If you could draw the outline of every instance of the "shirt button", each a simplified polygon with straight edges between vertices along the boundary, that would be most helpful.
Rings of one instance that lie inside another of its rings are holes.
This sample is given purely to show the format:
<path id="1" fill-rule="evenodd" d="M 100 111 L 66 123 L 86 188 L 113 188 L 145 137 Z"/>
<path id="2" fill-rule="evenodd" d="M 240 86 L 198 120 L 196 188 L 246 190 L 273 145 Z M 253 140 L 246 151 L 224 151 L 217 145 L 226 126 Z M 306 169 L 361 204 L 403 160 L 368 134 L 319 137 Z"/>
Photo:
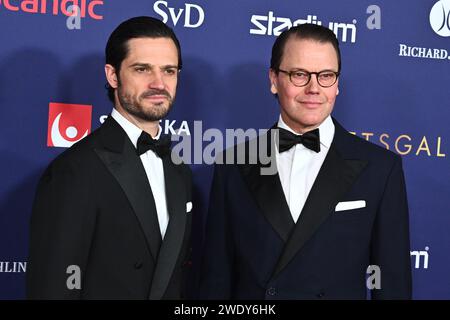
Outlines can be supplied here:
<path id="1" fill-rule="evenodd" d="M 319 298 L 323 298 L 325 295 L 325 293 L 323 292 L 321 292 L 317 294 L 318 299 Z"/>
<path id="2" fill-rule="evenodd" d="M 271 296 L 275 296 L 277 293 L 277 292 L 276 288 L 272 287 L 268 288 L 266 291 L 267 295 Z"/>
<path id="3" fill-rule="evenodd" d="M 134 266 L 135 269 L 139 269 L 142 268 L 143 264 L 141 261 L 139 261 L 135 263 Z"/>

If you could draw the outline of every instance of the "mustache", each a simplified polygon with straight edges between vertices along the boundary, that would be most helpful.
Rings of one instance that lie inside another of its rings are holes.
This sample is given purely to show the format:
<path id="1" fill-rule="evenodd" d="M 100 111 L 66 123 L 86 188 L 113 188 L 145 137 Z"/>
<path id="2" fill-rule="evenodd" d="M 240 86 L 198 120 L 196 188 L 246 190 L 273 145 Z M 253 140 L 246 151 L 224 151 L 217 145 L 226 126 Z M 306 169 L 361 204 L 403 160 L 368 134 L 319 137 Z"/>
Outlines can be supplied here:
<path id="1" fill-rule="evenodd" d="M 151 89 L 149 90 L 144 92 L 140 97 L 143 99 L 144 99 L 151 96 L 156 95 L 161 95 L 165 96 L 170 99 L 172 98 L 168 91 L 163 89 L 164 90 L 155 89 Z"/>

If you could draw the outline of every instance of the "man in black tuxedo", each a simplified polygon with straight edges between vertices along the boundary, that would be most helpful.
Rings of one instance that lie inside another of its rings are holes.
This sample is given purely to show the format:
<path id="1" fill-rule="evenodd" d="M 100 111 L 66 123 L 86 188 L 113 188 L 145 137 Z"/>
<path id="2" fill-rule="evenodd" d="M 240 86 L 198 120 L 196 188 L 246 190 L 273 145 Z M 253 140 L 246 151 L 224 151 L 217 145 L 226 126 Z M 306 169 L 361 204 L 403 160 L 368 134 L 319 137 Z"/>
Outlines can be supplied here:
<path id="1" fill-rule="evenodd" d="M 191 198 L 191 172 L 188 166 L 171 157 L 170 138 L 161 133 L 159 122 L 170 110 L 175 96 L 179 70 L 182 66 L 180 45 L 173 31 L 162 22 L 151 17 L 136 17 L 123 22 L 112 33 L 107 43 L 105 72 L 108 84 L 108 96 L 115 105 L 111 114 L 99 129 L 63 153 L 52 162 L 39 182 L 31 219 L 29 258 L 27 268 L 27 297 L 35 299 L 179 299 L 184 297 L 185 279 L 190 258 Z"/>
<path id="2" fill-rule="evenodd" d="M 281 109 L 281 114 L 277 123 L 267 134 L 259 137 L 258 146 L 261 139 L 268 141 L 267 148 L 276 166 L 275 174 L 266 174 L 269 165 L 259 158 L 253 164 L 249 155 L 245 164 L 216 164 L 210 198 L 210 208 L 207 219 L 200 296 L 207 299 L 365 299 L 369 288 L 372 299 L 407 299 L 411 297 L 412 283 L 411 277 L 408 208 L 401 158 L 393 153 L 348 133 L 331 115 L 337 94 L 341 62 L 338 40 L 330 29 L 312 24 L 304 24 L 283 32 L 274 43 L 269 74 L 272 93 L 277 96 Z M 245 145 L 247 153 L 251 142 Z"/>

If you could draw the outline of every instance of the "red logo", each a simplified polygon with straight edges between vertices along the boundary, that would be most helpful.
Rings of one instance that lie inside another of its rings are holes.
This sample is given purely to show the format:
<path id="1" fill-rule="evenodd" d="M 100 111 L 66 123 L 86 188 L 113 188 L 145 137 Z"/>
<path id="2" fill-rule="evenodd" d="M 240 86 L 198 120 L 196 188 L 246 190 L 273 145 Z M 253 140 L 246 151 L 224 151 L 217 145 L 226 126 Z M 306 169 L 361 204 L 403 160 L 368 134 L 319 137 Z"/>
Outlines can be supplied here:
<path id="1" fill-rule="evenodd" d="M 7 0 L 3 0 L 3 4 L 4 8 L 10 11 L 16 12 L 20 11 L 30 13 L 46 14 L 59 15 L 60 13 L 66 16 L 73 16 L 73 12 L 70 8 L 72 5 L 78 7 L 77 14 L 82 18 L 89 17 L 96 20 L 102 20 L 103 16 L 96 13 L 96 6 L 103 6 L 104 2 L 103 0 L 54 0 L 50 2 L 45 0 L 21 1 L 20 6 L 17 1 Z M 0 5 L 2 5 L 2 1 L 0 0 Z"/>
<path id="2" fill-rule="evenodd" d="M 69 147 L 88 135 L 91 131 L 92 105 L 87 105 L 56 103 L 50 102 L 49 107 L 48 134 L 47 141 L 47 146 L 52 147 Z"/>

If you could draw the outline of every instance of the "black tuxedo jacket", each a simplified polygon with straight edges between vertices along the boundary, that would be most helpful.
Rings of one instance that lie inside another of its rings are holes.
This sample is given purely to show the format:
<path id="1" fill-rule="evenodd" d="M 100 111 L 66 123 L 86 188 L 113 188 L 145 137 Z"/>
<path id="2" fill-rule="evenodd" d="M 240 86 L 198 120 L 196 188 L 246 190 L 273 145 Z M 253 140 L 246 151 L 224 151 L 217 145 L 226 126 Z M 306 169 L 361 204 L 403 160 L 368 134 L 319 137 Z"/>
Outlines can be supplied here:
<path id="1" fill-rule="evenodd" d="M 190 257 L 190 242 L 191 214 L 186 206 L 191 200 L 191 171 L 185 164 L 174 165 L 169 154 L 163 158 L 163 162 L 169 221 L 164 240 L 162 240 L 152 191 L 142 163 L 126 133 L 113 118 L 109 117 L 99 129 L 63 153 L 49 165 L 39 183 L 31 218 L 29 256 L 26 279 L 27 298 L 49 299 L 183 299 L 185 277 Z M 77 289 L 77 267 L 80 273 L 79 285 Z"/>
<path id="2" fill-rule="evenodd" d="M 401 158 L 393 153 L 350 134 L 334 120 L 336 130 L 330 149 L 311 190 L 297 223 L 292 219 L 278 175 L 261 175 L 262 164 L 216 165 L 210 199 L 199 297 L 209 299 L 365 299 L 367 293 L 366 276 L 376 276 L 369 279 L 370 287 L 381 284 L 381 288 L 370 290 L 373 299 L 403 299 L 411 297 L 411 279 L 409 229 L 407 200 Z M 355 206 L 353 210 L 336 211 L 337 204 Z M 380 272 L 366 270 L 370 264 L 378 266 Z"/>

